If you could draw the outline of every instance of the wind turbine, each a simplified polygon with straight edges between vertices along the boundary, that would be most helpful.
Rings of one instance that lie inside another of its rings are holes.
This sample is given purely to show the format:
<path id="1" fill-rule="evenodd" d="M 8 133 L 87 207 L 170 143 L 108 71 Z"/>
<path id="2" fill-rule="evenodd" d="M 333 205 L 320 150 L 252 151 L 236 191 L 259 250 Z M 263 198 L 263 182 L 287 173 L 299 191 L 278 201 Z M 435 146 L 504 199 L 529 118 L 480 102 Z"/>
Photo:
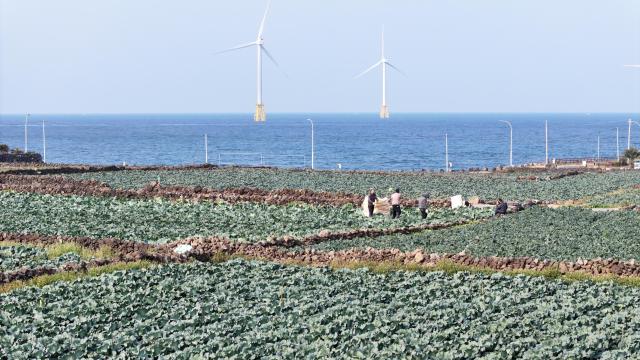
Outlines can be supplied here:
<path id="1" fill-rule="evenodd" d="M 389 118 L 389 111 L 387 103 L 386 78 L 386 67 L 388 66 L 402 74 L 402 71 L 390 63 L 388 59 L 385 57 L 384 44 L 384 29 L 382 33 L 381 44 L 381 59 L 373 65 L 355 77 L 358 78 L 362 76 L 371 71 L 379 66 L 382 68 L 382 103 L 380 113 L 380 118 L 385 119 Z"/>
<path id="2" fill-rule="evenodd" d="M 269 1 L 258 30 L 257 39 L 250 43 L 242 44 L 215 54 L 219 54 L 241 49 L 249 47 L 256 46 L 257 52 L 257 99 L 256 108 L 254 116 L 254 120 L 257 122 L 262 122 L 266 121 L 266 113 L 264 107 L 262 96 L 262 52 L 278 67 L 280 67 L 272 55 L 268 52 L 264 45 L 263 31 L 268 12 L 270 7 L 271 1 Z"/>

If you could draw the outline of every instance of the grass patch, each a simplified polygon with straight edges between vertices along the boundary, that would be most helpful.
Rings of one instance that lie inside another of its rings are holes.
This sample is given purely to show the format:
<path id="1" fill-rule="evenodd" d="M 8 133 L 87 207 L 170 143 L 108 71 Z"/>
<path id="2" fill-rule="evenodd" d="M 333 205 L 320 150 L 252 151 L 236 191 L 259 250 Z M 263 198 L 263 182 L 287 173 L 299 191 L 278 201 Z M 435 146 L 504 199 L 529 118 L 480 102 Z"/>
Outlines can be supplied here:
<path id="1" fill-rule="evenodd" d="M 28 244 L 24 244 L 16 242 L 8 241 L 0 241 L 0 247 L 16 247 L 20 246 L 27 247 L 35 247 L 32 245 Z"/>
<path id="2" fill-rule="evenodd" d="M 560 272 L 558 267 L 546 268 L 542 270 L 528 269 L 506 270 L 498 270 L 486 267 L 471 266 L 457 263 L 447 259 L 443 259 L 438 261 L 435 265 L 424 265 L 416 263 L 405 264 L 399 261 L 387 261 L 383 262 L 369 261 L 351 261 L 335 260 L 330 262 L 327 266 L 333 270 L 346 269 L 354 270 L 366 268 L 375 273 L 385 273 L 401 271 L 409 271 L 428 272 L 441 271 L 451 275 L 460 272 L 477 273 L 487 275 L 498 273 L 510 276 L 514 276 L 523 275 L 533 277 L 543 277 L 549 280 L 558 280 L 567 282 L 586 281 L 590 281 L 596 283 L 612 283 L 625 286 L 640 287 L 640 277 L 633 277 L 621 276 L 613 274 L 595 275 L 582 272 L 573 272 L 564 274 Z M 282 261 L 275 261 L 284 265 L 303 266 L 314 266 L 307 263 L 295 260 L 284 260 Z M 259 259 L 243 256 L 235 256 L 227 258 L 242 258 L 246 260 L 259 260 L 270 261 L 267 259 Z"/>
<path id="3" fill-rule="evenodd" d="M 84 260 L 88 260 L 93 258 L 100 259 L 111 259 L 116 255 L 111 248 L 105 245 L 101 246 L 99 249 L 95 250 L 83 247 L 78 244 L 70 242 L 63 242 L 63 243 L 51 245 L 46 247 L 45 248 L 49 259 L 55 259 L 67 253 L 73 253 L 78 255 Z"/>
<path id="4" fill-rule="evenodd" d="M 6 293 L 24 287 L 41 287 L 60 281 L 73 281 L 85 278 L 98 276 L 107 273 L 124 270 L 128 270 L 143 269 L 151 267 L 153 263 L 146 261 L 136 261 L 138 262 L 122 263 L 117 263 L 91 268 L 90 268 L 85 272 L 78 271 L 70 272 L 63 272 L 47 275 L 43 275 L 24 281 L 19 280 L 4 284 L 0 286 L 0 293 Z"/>

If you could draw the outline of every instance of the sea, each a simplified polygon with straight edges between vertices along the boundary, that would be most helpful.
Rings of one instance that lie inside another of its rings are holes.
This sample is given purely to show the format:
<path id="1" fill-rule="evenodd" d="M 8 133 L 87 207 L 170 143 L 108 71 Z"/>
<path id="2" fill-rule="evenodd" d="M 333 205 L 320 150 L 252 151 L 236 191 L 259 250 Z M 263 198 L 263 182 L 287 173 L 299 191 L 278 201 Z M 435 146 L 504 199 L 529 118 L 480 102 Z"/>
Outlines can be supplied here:
<path id="1" fill-rule="evenodd" d="M 628 118 L 639 119 L 637 114 L 619 113 L 531 114 L 485 113 L 397 113 L 384 120 L 371 113 L 301 114 L 282 114 L 269 114 L 266 123 L 254 123 L 251 114 L 139 114 L 99 115 L 31 114 L 27 128 L 27 146 L 30 151 L 43 152 L 43 121 L 46 144 L 46 159 L 47 163 L 90 164 L 168 165 L 202 164 L 206 162 L 214 164 L 308 168 L 312 166 L 312 132 L 313 136 L 313 164 L 316 169 L 409 170 L 440 170 L 445 168 L 447 154 L 453 170 L 504 166 L 509 164 L 510 134 L 508 125 L 501 121 L 510 121 L 513 129 L 513 164 L 524 164 L 545 161 L 545 120 L 548 124 L 548 159 L 589 158 L 614 158 L 627 147 Z M 0 143 L 25 149 L 25 115 L 0 115 Z M 631 145 L 640 146 L 640 125 L 633 124 Z"/>

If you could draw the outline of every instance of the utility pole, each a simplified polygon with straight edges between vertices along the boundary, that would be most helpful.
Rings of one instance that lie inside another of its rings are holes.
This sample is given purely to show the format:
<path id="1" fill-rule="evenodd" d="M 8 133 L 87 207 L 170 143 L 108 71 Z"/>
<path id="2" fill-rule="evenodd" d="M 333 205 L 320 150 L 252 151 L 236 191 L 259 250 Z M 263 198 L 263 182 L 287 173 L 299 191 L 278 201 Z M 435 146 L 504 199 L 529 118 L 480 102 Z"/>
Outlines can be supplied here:
<path id="1" fill-rule="evenodd" d="M 627 149 L 630 149 L 631 145 L 631 129 L 632 121 L 629 117 L 628 122 L 628 136 L 627 138 L 628 142 Z"/>
<path id="2" fill-rule="evenodd" d="M 43 118 L 42 125 L 42 130 L 43 148 L 43 162 L 46 163 L 46 141 L 45 126 L 45 122 Z"/>
<path id="3" fill-rule="evenodd" d="M 508 125 L 510 130 L 510 138 L 509 157 L 509 166 L 512 167 L 513 167 L 513 155 L 512 151 L 513 141 L 512 143 L 513 137 L 512 138 L 513 133 L 512 130 L 512 126 L 511 122 L 502 120 L 499 121 L 502 122 Z"/>
<path id="4" fill-rule="evenodd" d="M 27 113 L 25 118 L 24 133 L 24 151 L 25 153 L 28 152 L 28 122 L 30 115 L 31 114 Z"/>
<path id="5" fill-rule="evenodd" d="M 616 142 L 617 158 L 618 162 L 620 160 L 620 156 L 619 139 L 619 128 L 616 128 Z"/>
<path id="6" fill-rule="evenodd" d="M 600 136 L 598 136 L 597 139 L 597 160 L 600 161 Z"/>
<path id="7" fill-rule="evenodd" d="M 204 134 L 204 138 L 205 152 L 205 164 L 208 164 L 208 139 L 207 134 Z"/>
<path id="8" fill-rule="evenodd" d="M 445 172 L 449 173 L 449 166 L 448 149 L 448 135 L 449 134 L 445 133 Z"/>
<path id="9" fill-rule="evenodd" d="M 314 150 L 314 124 L 312 120 L 313 119 L 307 119 L 311 124 L 311 169 L 314 170 L 314 161 L 315 157 Z"/>
<path id="10" fill-rule="evenodd" d="M 545 120 L 545 165 L 548 165 L 548 122 L 549 121 Z"/>

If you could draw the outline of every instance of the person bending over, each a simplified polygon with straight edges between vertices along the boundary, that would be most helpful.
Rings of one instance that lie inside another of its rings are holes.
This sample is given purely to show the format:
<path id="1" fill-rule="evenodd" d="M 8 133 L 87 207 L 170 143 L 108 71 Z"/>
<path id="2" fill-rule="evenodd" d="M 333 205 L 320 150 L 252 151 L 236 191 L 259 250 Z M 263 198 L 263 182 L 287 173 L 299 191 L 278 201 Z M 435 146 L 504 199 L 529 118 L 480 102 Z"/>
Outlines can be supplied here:
<path id="1" fill-rule="evenodd" d="M 430 194 L 426 193 L 421 195 L 418 199 L 418 208 L 420 212 L 422 219 L 426 219 L 428 214 L 428 211 L 429 195 Z"/>

